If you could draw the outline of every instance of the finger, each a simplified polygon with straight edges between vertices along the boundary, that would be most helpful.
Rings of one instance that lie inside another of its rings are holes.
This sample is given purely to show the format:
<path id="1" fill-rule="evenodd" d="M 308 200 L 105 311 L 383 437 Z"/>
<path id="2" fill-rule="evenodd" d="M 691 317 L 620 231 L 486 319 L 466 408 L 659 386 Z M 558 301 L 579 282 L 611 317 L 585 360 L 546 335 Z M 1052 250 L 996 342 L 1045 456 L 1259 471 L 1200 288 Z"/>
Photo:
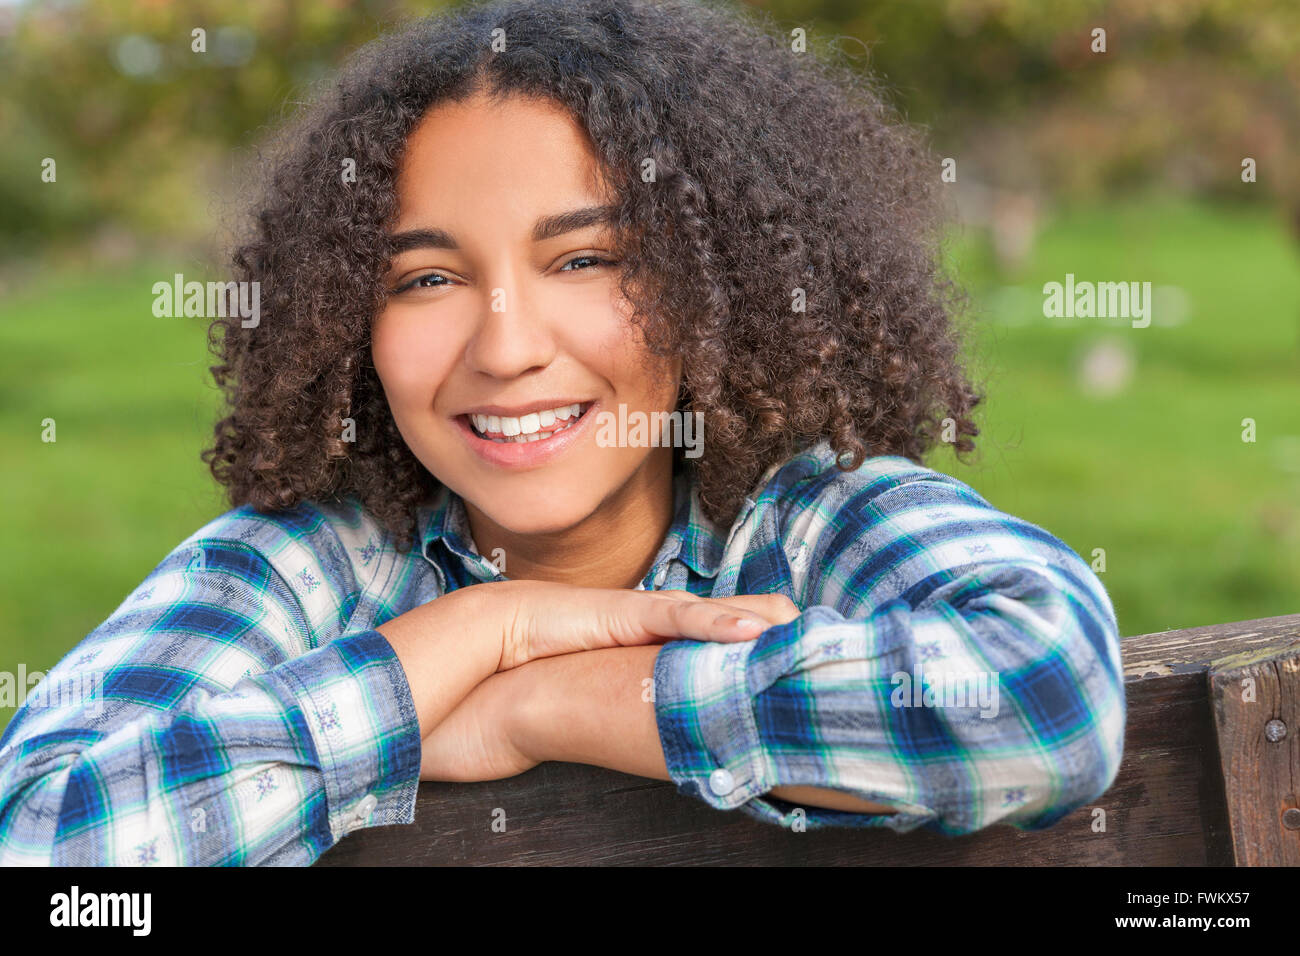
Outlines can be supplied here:
<path id="1" fill-rule="evenodd" d="M 706 598 L 684 589 L 666 589 L 660 590 L 641 592 L 642 593 L 671 597 L 679 600 L 683 600 L 695 602 L 706 600 Z"/>
<path id="2" fill-rule="evenodd" d="M 766 594 L 740 595 L 718 598 L 701 596 L 685 590 L 675 589 L 666 589 L 652 592 L 638 592 L 672 597 L 683 601 L 706 602 L 723 605 L 730 611 L 739 608 L 758 616 L 771 625 L 783 624 L 799 616 L 801 612 L 795 604 L 782 594 Z"/>
<path id="3" fill-rule="evenodd" d="M 743 609 L 762 617 L 772 625 L 784 624 L 800 616 L 801 612 L 797 605 L 783 594 L 756 594 L 754 595 L 741 595 L 719 598 L 710 598 L 712 602 Z"/>
<path id="4" fill-rule="evenodd" d="M 704 601 L 725 604 L 730 607 L 738 607 L 757 615 L 773 625 L 788 623 L 802 613 L 796 604 L 786 596 L 778 593 L 737 595 L 725 597 L 704 597 L 685 590 L 677 589 L 666 589 L 661 591 L 646 592 L 695 602 Z"/>
<path id="5" fill-rule="evenodd" d="M 705 600 L 696 602 L 653 598 L 628 604 L 629 611 L 636 616 L 636 623 L 631 630 L 644 635 L 648 643 L 656 636 L 670 638 L 681 638 L 705 641 L 738 642 L 753 640 L 769 626 L 766 620 L 739 607 L 721 606 L 714 602 Z"/>

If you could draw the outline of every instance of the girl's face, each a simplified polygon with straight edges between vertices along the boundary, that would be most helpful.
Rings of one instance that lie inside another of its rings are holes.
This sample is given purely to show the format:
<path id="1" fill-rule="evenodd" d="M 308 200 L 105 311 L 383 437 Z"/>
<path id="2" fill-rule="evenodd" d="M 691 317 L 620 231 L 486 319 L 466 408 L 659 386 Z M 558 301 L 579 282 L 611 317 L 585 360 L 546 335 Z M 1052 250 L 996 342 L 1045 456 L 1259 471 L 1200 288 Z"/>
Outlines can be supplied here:
<path id="1" fill-rule="evenodd" d="M 646 478 L 672 474 L 670 447 L 604 447 L 596 441 L 601 413 L 650 416 L 674 410 L 681 366 L 652 357 L 628 320 L 631 305 L 619 294 L 611 235 L 600 218 L 609 197 L 598 192 L 597 163 L 582 128 L 555 104 L 517 97 L 496 104 L 478 94 L 464 102 L 439 105 L 423 118 L 409 139 L 397 182 L 400 215 L 393 231 L 399 248 L 385 282 L 393 290 L 373 326 L 372 355 L 396 424 L 414 454 L 434 476 L 501 528 L 517 534 L 552 533 L 572 528 L 614 497 L 658 484 Z"/>

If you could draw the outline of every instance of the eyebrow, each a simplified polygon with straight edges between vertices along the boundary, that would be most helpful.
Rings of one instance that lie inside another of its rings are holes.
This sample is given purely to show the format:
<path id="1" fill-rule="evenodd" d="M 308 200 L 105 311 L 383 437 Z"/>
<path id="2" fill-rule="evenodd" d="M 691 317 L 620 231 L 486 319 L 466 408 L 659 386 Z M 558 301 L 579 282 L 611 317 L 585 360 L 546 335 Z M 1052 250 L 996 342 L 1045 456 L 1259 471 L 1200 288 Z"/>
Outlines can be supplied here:
<path id="1" fill-rule="evenodd" d="M 612 223 L 615 210 L 613 205 L 585 207 L 539 218 L 534 225 L 531 237 L 533 242 L 539 242 L 594 225 L 608 225 Z M 389 237 L 390 253 L 395 256 L 407 251 L 430 248 L 459 250 L 459 244 L 450 232 L 437 228 L 421 228 L 393 234 Z"/>

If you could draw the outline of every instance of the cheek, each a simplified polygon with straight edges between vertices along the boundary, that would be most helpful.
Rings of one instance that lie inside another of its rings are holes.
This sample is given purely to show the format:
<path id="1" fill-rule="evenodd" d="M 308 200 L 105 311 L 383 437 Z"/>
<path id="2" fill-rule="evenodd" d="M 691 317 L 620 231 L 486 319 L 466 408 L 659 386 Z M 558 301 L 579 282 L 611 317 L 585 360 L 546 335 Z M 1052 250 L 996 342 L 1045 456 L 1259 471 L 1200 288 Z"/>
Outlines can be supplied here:
<path id="1" fill-rule="evenodd" d="M 610 383 L 619 397 L 618 401 L 627 403 L 630 407 L 645 409 L 671 408 L 675 401 L 681 360 L 663 358 L 652 353 L 645 346 L 639 329 L 619 315 L 605 317 L 574 328 L 566 344 L 585 367 Z"/>
<path id="2" fill-rule="evenodd" d="M 372 354 L 376 369 L 390 403 L 395 411 L 400 407 L 427 406 L 451 368 L 453 354 L 447 343 L 416 322 L 381 318 L 376 324 L 372 336 Z"/>
<path id="3" fill-rule="evenodd" d="M 624 338 L 612 354 L 611 363 L 617 389 L 629 405 L 646 410 L 671 409 L 675 403 L 680 372 L 680 361 L 656 355 L 646 349 L 637 336 L 631 339 Z"/>

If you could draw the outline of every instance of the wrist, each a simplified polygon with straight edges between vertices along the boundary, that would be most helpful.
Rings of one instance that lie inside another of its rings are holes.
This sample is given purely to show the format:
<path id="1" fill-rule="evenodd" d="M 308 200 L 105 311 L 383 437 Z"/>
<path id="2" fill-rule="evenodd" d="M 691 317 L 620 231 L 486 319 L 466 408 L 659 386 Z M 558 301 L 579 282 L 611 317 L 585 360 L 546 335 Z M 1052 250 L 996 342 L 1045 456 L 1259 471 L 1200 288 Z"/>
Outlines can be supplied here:
<path id="1" fill-rule="evenodd" d="M 474 594 L 478 587 L 469 587 L 452 591 L 376 626 L 376 630 L 387 640 L 406 676 L 416 708 L 422 738 L 432 731 L 473 689 L 495 673 L 501 654 L 500 629 L 494 627 L 487 610 L 491 595 Z"/>
<path id="2" fill-rule="evenodd" d="M 529 660 L 522 649 L 527 643 L 521 640 L 523 599 L 522 593 L 530 582 L 514 581 L 494 581 L 468 586 L 452 592 L 447 596 L 458 598 L 460 603 L 456 610 L 457 615 L 466 622 L 472 633 L 474 643 L 490 660 L 492 674 L 501 674 L 521 666 Z"/>
<path id="3" fill-rule="evenodd" d="M 510 622 L 509 609 L 514 606 L 502 590 L 506 582 L 491 582 L 458 588 L 416 609 L 423 616 L 424 632 L 453 635 L 460 654 L 473 661 L 479 682 L 501 671 L 505 635 Z"/>
<path id="4" fill-rule="evenodd" d="M 537 763 L 556 759 L 548 731 L 555 727 L 561 718 L 556 709 L 555 685 L 537 679 L 548 659 L 540 661 L 519 666 L 495 675 L 491 680 L 500 682 L 507 698 L 505 728 L 508 739 L 518 753 Z"/>
<path id="5" fill-rule="evenodd" d="M 541 658 L 518 668 L 508 676 L 520 678 L 518 684 L 508 689 L 512 696 L 508 732 L 516 750 L 537 762 L 555 761 L 590 764 L 657 779 L 669 779 L 658 732 L 653 694 L 653 675 L 659 644 L 633 647 L 605 648 Z"/>
<path id="6" fill-rule="evenodd" d="M 455 603 L 450 608 L 460 625 L 460 631 L 468 637 L 473 651 L 485 663 L 487 670 L 486 677 L 500 672 L 505 643 L 505 636 L 509 623 L 509 615 L 505 613 L 511 605 L 502 589 L 508 586 L 506 582 L 489 582 L 460 588 L 444 596 L 441 600 L 453 599 Z"/>

